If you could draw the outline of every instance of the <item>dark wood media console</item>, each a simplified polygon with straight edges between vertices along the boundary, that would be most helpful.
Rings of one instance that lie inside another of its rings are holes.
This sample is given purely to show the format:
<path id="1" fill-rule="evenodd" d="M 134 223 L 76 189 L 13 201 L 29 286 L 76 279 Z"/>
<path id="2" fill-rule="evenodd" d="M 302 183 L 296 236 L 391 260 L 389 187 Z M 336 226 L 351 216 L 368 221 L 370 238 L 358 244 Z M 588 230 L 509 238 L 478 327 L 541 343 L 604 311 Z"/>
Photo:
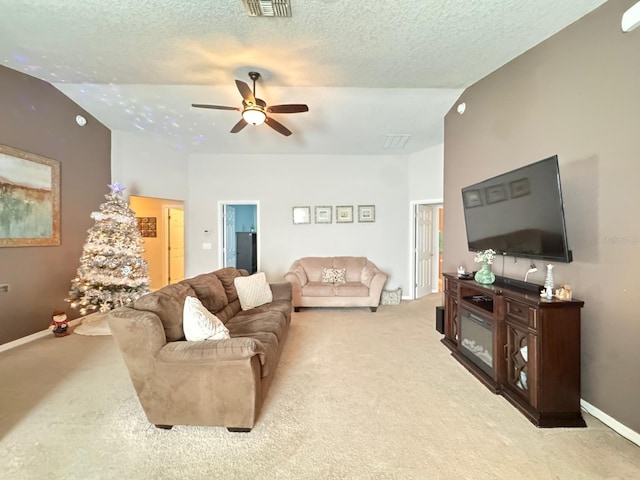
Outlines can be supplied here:
<path id="1" fill-rule="evenodd" d="M 444 274 L 445 316 L 445 333 L 442 341 L 451 351 L 453 356 L 494 393 L 502 395 L 534 424 L 539 427 L 586 427 L 580 408 L 580 312 L 584 302 L 575 299 L 568 301 L 541 298 L 536 288 L 525 288 L 507 279 L 498 278 L 493 285 L 482 285 L 472 280 L 463 280 L 452 274 Z"/>

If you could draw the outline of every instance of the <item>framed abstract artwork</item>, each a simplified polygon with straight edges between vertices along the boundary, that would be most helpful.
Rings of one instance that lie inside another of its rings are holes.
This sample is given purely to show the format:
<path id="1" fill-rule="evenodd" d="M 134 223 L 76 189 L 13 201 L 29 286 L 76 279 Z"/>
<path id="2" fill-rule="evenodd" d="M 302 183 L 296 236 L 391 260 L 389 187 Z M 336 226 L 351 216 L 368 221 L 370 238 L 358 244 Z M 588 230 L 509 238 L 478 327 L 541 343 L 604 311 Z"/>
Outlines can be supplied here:
<path id="1" fill-rule="evenodd" d="M 38 155 L 26 152 L 0 144 L 0 246 L 6 247 L 60 245 L 60 165 L 58 161 Z"/>
<path id="2" fill-rule="evenodd" d="M 310 215 L 311 210 L 309 206 L 297 206 L 293 208 L 293 224 L 307 224 L 311 223 L 311 213 Z"/>
<path id="3" fill-rule="evenodd" d="M 375 205 L 358 205 L 358 222 L 363 223 L 371 222 L 375 222 Z"/>
<path id="4" fill-rule="evenodd" d="M 315 223 L 332 223 L 332 206 L 315 206 Z"/>
<path id="5" fill-rule="evenodd" d="M 336 206 L 336 223 L 353 223 L 353 206 Z"/>

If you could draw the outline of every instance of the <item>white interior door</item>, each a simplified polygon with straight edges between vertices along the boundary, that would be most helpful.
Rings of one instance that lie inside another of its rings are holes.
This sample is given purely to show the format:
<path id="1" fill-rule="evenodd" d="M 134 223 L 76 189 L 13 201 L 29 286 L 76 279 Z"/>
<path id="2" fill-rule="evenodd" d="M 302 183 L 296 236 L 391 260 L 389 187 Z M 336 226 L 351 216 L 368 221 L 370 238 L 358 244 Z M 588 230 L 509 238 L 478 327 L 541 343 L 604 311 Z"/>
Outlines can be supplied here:
<path id="1" fill-rule="evenodd" d="M 434 253 L 433 250 L 433 210 L 431 205 L 417 204 L 415 214 L 415 298 L 419 298 L 432 292 L 433 266 Z"/>
<path id="2" fill-rule="evenodd" d="M 168 210 L 168 284 L 179 282 L 184 279 L 184 211 L 180 209 L 170 208 Z"/>
<path id="3" fill-rule="evenodd" d="M 236 267 L 237 250 L 236 247 L 236 228 L 235 207 L 228 205 L 224 205 L 224 232 L 223 236 L 224 240 L 224 253 L 223 257 L 224 263 L 223 267 Z"/>

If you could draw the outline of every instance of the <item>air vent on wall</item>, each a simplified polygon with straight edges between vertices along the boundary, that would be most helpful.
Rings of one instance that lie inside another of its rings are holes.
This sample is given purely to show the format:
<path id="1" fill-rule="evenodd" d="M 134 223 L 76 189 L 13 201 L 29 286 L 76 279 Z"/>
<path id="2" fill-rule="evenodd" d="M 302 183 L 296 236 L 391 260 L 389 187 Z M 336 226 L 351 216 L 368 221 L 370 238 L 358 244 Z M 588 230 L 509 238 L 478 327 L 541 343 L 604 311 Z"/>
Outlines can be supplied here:
<path id="1" fill-rule="evenodd" d="M 404 148 L 411 135 L 407 134 L 388 134 L 385 138 L 382 147 L 384 149 L 400 149 Z"/>
<path id="2" fill-rule="evenodd" d="M 243 0 L 245 8 L 249 16 L 268 17 L 291 17 L 291 6 L 289 0 Z"/>

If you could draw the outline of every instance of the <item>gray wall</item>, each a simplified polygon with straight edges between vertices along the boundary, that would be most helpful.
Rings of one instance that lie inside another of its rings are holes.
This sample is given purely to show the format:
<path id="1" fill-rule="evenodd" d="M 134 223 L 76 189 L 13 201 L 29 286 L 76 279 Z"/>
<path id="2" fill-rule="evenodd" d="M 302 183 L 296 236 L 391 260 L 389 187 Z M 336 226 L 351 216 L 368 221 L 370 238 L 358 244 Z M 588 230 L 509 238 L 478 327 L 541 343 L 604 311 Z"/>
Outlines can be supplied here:
<path id="1" fill-rule="evenodd" d="M 48 328 L 53 310 L 67 310 L 70 319 L 77 316 L 64 301 L 79 264 L 79 260 L 86 237 L 86 231 L 93 223 L 89 214 L 103 202 L 110 178 L 110 131 L 50 84 L 13 70 L 0 67 L 0 143 L 21 150 L 51 158 L 60 162 L 60 246 L 0 247 L 0 283 L 10 283 L 10 292 L 0 294 L 0 345 Z M 87 126 L 79 127 L 74 120 L 79 113 L 88 119 Z"/>
<path id="2" fill-rule="evenodd" d="M 640 384 L 636 381 L 640 357 L 640 323 L 637 311 L 637 269 L 640 264 L 640 223 L 636 219 L 635 210 L 640 204 L 640 162 L 640 119 L 640 62 L 640 29 L 624 35 L 620 29 L 621 15 L 637 0 L 622 0 L 609 2 L 467 89 L 459 99 L 468 105 L 463 116 L 452 108 L 445 118 L 444 171 L 444 271 L 453 271 L 460 263 L 474 269 L 473 256 L 467 249 L 461 194 L 462 187 L 554 154 L 559 156 L 569 243 L 574 255 L 573 264 L 555 264 L 556 284 L 570 283 L 576 296 L 585 301 L 582 317 L 582 398 L 631 429 L 640 432 L 640 417 L 637 412 Z M 522 279 L 530 262 L 509 257 L 494 264 L 494 270 L 507 276 Z M 538 274 L 528 279 L 542 283 L 544 279 L 544 262 L 538 261 Z"/>

